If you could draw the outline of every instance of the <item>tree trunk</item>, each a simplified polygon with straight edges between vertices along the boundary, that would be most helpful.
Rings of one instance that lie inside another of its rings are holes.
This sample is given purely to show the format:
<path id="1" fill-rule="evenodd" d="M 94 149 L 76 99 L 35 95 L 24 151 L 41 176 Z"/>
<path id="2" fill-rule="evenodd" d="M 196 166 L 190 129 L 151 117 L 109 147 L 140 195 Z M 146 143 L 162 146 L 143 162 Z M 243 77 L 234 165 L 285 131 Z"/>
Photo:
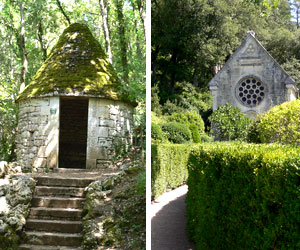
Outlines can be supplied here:
<path id="1" fill-rule="evenodd" d="M 144 34 L 145 40 L 146 38 L 146 30 L 145 21 L 146 15 L 144 9 L 145 9 L 143 5 L 144 1 L 140 0 L 136 0 L 138 8 L 141 21 L 142 21 Z"/>
<path id="2" fill-rule="evenodd" d="M 20 6 L 19 4 L 20 10 L 20 46 L 22 57 L 22 65 L 21 74 L 20 78 L 21 90 L 25 87 L 26 83 L 26 76 L 28 65 L 27 54 L 25 44 L 25 27 L 24 14 L 24 10 L 23 3 L 24 2 L 20 1 Z"/>
<path id="3" fill-rule="evenodd" d="M 197 73 L 196 69 L 194 69 L 193 78 L 193 86 L 197 87 L 198 85 L 198 80 Z"/>
<path id="4" fill-rule="evenodd" d="M 136 50 L 137 56 L 138 58 L 142 58 L 142 52 L 140 42 L 141 44 L 140 38 L 138 34 L 138 25 L 136 17 L 135 19 L 136 7 L 134 3 L 132 3 L 134 18 L 134 22 L 136 34 Z"/>
<path id="5" fill-rule="evenodd" d="M 120 45 L 121 53 L 121 58 L 123 69 L 123 80 L 127 83 L 129 83 L 128 74 L 129 76 L 128 64 L 127 53 L 127 49 L 128 45 L 126 41 L 125 32 L 125 22 L 123 12 L 123 0 L 116 0 L 117 14 L 119 26 Z"/>
<path id="6" fill-rule="evenodd" d="M 107 8 L 107 4 L 106 0 L 99 0 L 99 3 L 101 12 L 103 29 L 104 33 L 105 40 L 106 54 L 107 52 L 109 62 L 112 63 L 112 57 L 110 39 L 110 30 L 109 26 Z"/>
<path id="7" fill-rule="evenodd" d="M 71 24 L 70 20 L 68 16 L 64 11 L 62 6 L 59 0 L 56 0 L 57 4 L 57 5 L 62 13 L 66 19 L 69 25 Z"/>
<path id="8" fill-rule="evenodd" d="M 38 39 L 40 44 L 43 57 L 44 62 L 47 58 L 47 49 L 45 47 L 43 40 L 43 33 L 42 20 L 39 20 L 37 25 L 38 27 Z"/>
<path id="9" fill-rule="evenodd" d="M 174 51 L 171 57 L 171 71 L 172 69 L 171 74 L 170 85 L 170 89 L 169 89 L 171 94 L 174 94 L 175 85 L 176 75 L 176 71 L 173 69 L 176 69 L 177 59 L 177 53 L 178 52 Z"/>

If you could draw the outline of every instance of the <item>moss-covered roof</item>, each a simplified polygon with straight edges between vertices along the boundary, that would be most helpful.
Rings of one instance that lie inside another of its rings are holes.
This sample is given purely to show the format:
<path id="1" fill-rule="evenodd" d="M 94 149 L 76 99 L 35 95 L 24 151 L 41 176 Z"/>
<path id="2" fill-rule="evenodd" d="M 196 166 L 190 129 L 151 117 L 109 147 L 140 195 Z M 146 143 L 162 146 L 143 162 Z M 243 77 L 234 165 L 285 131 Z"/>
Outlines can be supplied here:
<path id="1" fill-rule="evenodd" d="M 110 99 L 130 102 L 129 96 L 126 93 L 112 66 L 107 60 L 106 56 L 98 41 L 95 39 L 87 26 L 83 24 L 76 23 L 70 25 L 63 33 L 54 47 L 46 61 L 42 65 L 31 82 L 19 95 L 18 100 L 39 96 L 52 95 L 80 95 L 97 96 Z"/>

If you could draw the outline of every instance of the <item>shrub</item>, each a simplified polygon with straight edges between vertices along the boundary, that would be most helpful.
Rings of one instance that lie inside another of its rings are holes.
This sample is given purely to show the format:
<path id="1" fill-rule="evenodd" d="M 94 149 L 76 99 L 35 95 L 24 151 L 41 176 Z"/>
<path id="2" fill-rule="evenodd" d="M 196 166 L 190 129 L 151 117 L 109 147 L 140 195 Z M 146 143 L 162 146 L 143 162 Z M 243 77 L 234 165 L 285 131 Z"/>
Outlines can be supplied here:
<path id="1" fill-rule="evenodd" d="M 251 121 L 251 119 L 241 112 L 241 110 L 236 107 L 233 107 L 230 103 L 225 105 L 217 107 L 219 108 L 209 117 L 210 122 L 211 121 L 214 134 L 216 140 L 224 141 L 229 140 L 246 140 L 247 134 L 248 129 Z"/>
<path id="2" fill-rule="evenodd" d="M 188 175 L 187 165 L 190 149 L 191 151 L 191 146 L 184 145 L 164 144 L 157 145 L 151 145 L 151 189 L 152 197 L 156 198 L 163 193 L 169 190 L 177 187 L 185 183 L 187 179 Z"/>
<path id="3" fill-rule="evenodd" d="M 251 143 L 261 143 L 261 141 L 258 132 L 258 126 L 260 122 L 260 117 L 261 117 L 260 115 L 251 121 L 248 131 L 247 136 L 247 141 Z"/>
<path id="4" fill-rule="evenodd" d="M 191 141 L 192 137 L 190 129 L 188 128 L 186 124 L 175 122 L 168 122 L 170 123 L 163 124 L 162 127 L 163 132 L 165 132 L 167 139 L 171 142 L 179 144 L 184 143 Z"/>
<path id="5" fill-rule="evenodd" d="M 291 144 L 300 145 L 300 124 L 299 120 L 300 114 L 300 100 L 291 101 L 281 104 L 283 105 L 276 106 L 270 110 L 264 115 L 261 117 L 260 121 L 257 125 L 257 131 L 260 139 L 263 143 L 278 142 L 284 144 Z"/>
<path id="6" fill-rule="evenodd" d="M 196 126 L 199 132 L 199 134 L 203 134 L 204 132 L 204 123 L 200 115 L 194 112 L 185 112 L 183 113 L 174 113 L 166 119 L 168 119 L 168 121 L 173 121 L 186 124 L 189 128 L 191 124 L 197 125 Z"/>
<path id="7" fill-rule="evenodd" d="M 236 143 L 227 143 L 199 144 L 191 151 L 188 164 L 189 168 L 187 203 L 187 215 L 189 236 L 196 244 L 196 249 L 300 249 L 300 219 L 299 212 L 300 206 L 299 171 L 300 159 L 300 149 L 276 144 L 262 144 L 258 145 L 235 142 Z"/>
<path id="8" fill-rule="evenodd" d="M 213 142 L 214 140 L 214 138 L 206 134 L 203 134 L 199 137 L 201 137 L 201 142 Z"/>
<path id="9" fill-rule="evenodd" d="M 155 141 L 159 142 L 163 140 L 164 138 L 162 130 L 160 126 L 154 123 L 151 123 L 151 138 Z"/>
<path id="10" fill-rule="evenodd" d="M 189 126 L 192 136 L 193 142 L 196 143 L 200 143 L 201 141 L 201 137 L 197 127 L 195 124 L 191 124 L 190 127 Z"/>

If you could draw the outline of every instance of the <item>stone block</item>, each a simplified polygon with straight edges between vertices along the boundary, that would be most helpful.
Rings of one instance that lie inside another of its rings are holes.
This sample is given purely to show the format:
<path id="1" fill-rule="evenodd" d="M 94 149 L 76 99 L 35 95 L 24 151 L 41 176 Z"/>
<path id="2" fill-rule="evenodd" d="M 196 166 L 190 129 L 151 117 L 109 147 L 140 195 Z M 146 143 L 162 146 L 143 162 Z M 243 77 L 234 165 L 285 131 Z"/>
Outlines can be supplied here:
<path id="1" fill-rule="evenodd" d="M 46 168 L 47 166 L 47 157 L 35 157 L 32 162 L 33 167 L 36 168 Z"/>
<path id="2" fill-rule="evenodd" d="M 114 127 L 116 123 L 116 121 L 112 120 L 102 119 L 100 116 L 98 119 L 98 126 L 103 127 Z"/>
<path id="3" fill-rule="evenodd" d="M 109 128 L 107 127 L 100 127 L 97 129 L 97 133 L 98 137 L 108 137 L 109 133 Z"/>

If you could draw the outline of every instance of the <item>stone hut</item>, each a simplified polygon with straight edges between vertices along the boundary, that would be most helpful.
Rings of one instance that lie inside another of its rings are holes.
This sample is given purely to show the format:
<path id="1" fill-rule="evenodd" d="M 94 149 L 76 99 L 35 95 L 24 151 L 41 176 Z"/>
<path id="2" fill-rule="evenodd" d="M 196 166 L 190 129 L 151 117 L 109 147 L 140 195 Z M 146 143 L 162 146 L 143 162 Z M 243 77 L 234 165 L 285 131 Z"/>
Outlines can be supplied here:
<path id="1" fill-rule="evenodd" d="M 255 33 L 250 31 L 246 38 L 221 69 L 209 83 L 209 87 L 213 97 L 213 110 L 217 109 L 219 105 L 223 105 L 229 103 L 237 107 L 250 118 L 254 118 L 257 114 L 266 112 L 272 107 L 297 98 L 298 92 L 295 82 L 267 51 L 255 37 Z"/>
<path id="2" fill-rule="evenodd" d="M 43 169 L 60 168 L 85 168 L 89 169 L 106 167 L 114 154 L 114 144 L 117 139 L 128 145 L 132 142 L 133 110 L 136 104 L 130 101 L 129 97 L 111 65 L 106 59 L 105 53 L 86 25 L 77 23 L 71 25 L 65 30 L 52 50 L 49 56 L 38 71 L 32 81 L 19 95 L 17 101 L 19 105 L 19 114 L 18 131 L 16 141 L 16 152 L 18 161 L 25 171 L 43 171 Z"/>

